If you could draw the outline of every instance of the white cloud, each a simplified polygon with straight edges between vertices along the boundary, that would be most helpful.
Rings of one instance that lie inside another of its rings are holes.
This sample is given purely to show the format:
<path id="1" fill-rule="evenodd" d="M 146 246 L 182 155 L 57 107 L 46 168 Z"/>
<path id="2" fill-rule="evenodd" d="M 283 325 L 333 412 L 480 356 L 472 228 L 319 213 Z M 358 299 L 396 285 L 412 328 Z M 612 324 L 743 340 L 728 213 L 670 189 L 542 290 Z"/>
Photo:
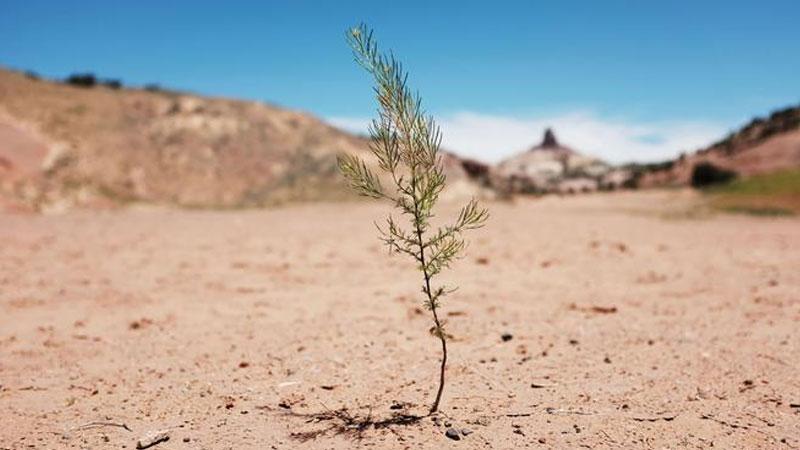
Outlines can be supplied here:
<path id="1" fill-rule="evenodd" d="M 443 133 L 443 147 L 464 156 L 490 162 L 496 162 L 539 143 L 545 128 L 552 127 L 560 142 L 583 153 L 615 163 L 635 161 L 655 161 L 673 158 L 683 151 L 692 151 L 705 146 L 720 138 L 728 131 L 727 127 L 717 123 L 702 121 L 676 121 L 644 122 L 602 117 L 592 112 L 579 111 L 569 113 L 535 117 L 515 117 L 466 112 L 436 116 Z M 369 119 L 356 117 L 329 117 L 327 122 L 346 130 L 366 134 Z"/>

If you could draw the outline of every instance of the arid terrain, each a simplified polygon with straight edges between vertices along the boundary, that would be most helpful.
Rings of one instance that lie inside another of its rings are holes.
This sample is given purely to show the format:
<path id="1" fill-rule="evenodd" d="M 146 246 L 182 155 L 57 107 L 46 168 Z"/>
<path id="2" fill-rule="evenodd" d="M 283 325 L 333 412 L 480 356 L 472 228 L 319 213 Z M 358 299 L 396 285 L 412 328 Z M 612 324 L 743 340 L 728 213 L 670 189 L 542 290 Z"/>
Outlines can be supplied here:
<path id="1" fill-rule="evenodd" d="M 176 91 L 110 88 L 106 86 L 82 87 L 35 78 L 0 67 L 0 210 L 23 210 L 45 212 L 105 208 L 134 203 L 142 203 L 199 208 L 234 208 L 271 206 L 299 202 L 353 198 L 336 169 L 336 155 L 344 153 L 360 155 L 372 166 L 377 163 L 371 156 L 367 139 L 338 130 L 309 114 L 259 102 L 206 97 Z M 478 194 L 479 188 L 467 178 L 459 158 L 445 153 L 444 160 L 450 184 L 446 196 L 457 198 Z"/>
<path id="2" fill-rule="evenodd" d="M 424 414 L 434 394 L 439 354 L 427 312 L 421 309 L 418 275 L 405 260 L 388 256 L 374 235 L 373 221 L 385 214 L 385 207 L 366 203 L 296 205 L 270 210 L 189 211 L 148 207 L 99 211 L 77 210 L 58 215 L 1 214 L 0 225 L 0 449 L 133 449 L 148 432 L 166 431 L 170 438 L 152 449 L 541 448 L 800 448 L 800 219 L 704 213 L 689 191 L 650 191 L 488 203 L 492 217 L 487 227 L 472 236 L 468 257 L 456 263 L 446 280 L 461 287 L 443 306 L 453 338 L 441 420 L 379 426 L 394 414 Z M 376 426 L 346 428 L 343 407 L 351 417 L 369 417 Z M 457 442 L 444 436 L 447 427 L 470 431 Z"/>
<path id="3" fill-rule="evenodd" d="M 640 187 L 665 186 L 685 186 L 690 183 L 693 169 L 698 163 L 705 162 L 733 171 L 740 176 L 747 177 L 773 173 L 800 167 L 800 106 L 792 106 L 772 112 L 769 116 L 756 118 L 746 125 L 717 142 L 705 148 L 689 154 L 683 154 L 674 160 L 655 165 L 645 172 L 638 183 Z"/>

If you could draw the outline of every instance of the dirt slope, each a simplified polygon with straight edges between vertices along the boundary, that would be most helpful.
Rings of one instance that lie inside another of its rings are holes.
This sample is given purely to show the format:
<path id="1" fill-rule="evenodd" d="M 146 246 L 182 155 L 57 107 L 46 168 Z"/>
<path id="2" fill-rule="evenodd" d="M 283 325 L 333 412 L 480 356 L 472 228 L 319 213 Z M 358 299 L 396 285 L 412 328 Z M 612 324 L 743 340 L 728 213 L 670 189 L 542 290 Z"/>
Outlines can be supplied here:
<path id="1" fill-rule="evenodd" d="M 744 177 L 775 172 L 800 167 L 800 106 L 776 111 L 767 118 L 759 118 L 712 146 L 663 165 L 659 169 L 644 173 L 639 184 L 644 187 L 671 185 L 689 185 L 693 168 L 698 162 L 708 161 L 720 167 L 732 170 Z"/>
<path id="2" fill-rule="evenodd" d="M 0 70 L 0 168 L 0 197 L 37 210 L 61 210 L 76 206 L 96 206 L 140 202 L 202 207 L 235 207 L 268 205 L 292 201 L 329 200 L 350 197 L 335 167 L 335 156 L 341 151 L 368 156 L 368 141 L 333 128 L 309 115 L 261 103 L 202 97 L 172 92 L 152 92 L 128 89 L 117 90 L 102 86 L 83 88 L 29 78 L 16 72 Z M 27 136 L 48 150 L 37 153 L 39 173 L 21 176 L 20 169 L 14 169 L 15 176 L 7 174 L 14 167 L 31 165 L 30 151 L 18 146 L 18 136 Z M 463 190 L 475 193 L 458 182 L 466 179 L 459 161 L 449 155 L 447 161 L 450 179 Z"/>

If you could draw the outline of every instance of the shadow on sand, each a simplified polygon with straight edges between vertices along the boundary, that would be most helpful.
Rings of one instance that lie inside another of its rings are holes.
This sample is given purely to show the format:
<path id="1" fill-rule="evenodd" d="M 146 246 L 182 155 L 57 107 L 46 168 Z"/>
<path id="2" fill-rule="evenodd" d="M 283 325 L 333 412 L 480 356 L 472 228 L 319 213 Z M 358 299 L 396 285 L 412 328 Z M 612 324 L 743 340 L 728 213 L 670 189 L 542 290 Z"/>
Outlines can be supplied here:
<path id="1" fill-rule="evenodd" d="M 393 427 L 407 426 L 420 423 L 426 416 L 410 414 L 404 411 L 398 411 L 383 419 L 373 418 L 371 410 L 366 416 L 358 415 L 353 415 L 345 408 L 334 410 L 328 410 L 318 413 L 309 413 L 287 412 L 288 415 L 298 418 L 304 419 L 306 423 L 325 424 L 317 430 L 292 432 L 291 437 L 299 441 L 304 442 L 324 436 L 341 436 L 358 440 L 369 430 L 387 429 L 394 432 Z"/>

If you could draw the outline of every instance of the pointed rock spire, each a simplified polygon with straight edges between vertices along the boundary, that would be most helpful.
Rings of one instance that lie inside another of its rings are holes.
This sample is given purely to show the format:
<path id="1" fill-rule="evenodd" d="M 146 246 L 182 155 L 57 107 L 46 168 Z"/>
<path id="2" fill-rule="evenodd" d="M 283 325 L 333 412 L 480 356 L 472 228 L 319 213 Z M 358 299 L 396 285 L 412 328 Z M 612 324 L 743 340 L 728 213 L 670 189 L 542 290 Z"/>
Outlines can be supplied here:
<path id="1" fill-rule="evenodd" d="M 545 148 L 551 148 L 559 146 L 556 138 L 551 128 L 547 128 L 544 133 L 543 139 L 540 147 Z"/>

